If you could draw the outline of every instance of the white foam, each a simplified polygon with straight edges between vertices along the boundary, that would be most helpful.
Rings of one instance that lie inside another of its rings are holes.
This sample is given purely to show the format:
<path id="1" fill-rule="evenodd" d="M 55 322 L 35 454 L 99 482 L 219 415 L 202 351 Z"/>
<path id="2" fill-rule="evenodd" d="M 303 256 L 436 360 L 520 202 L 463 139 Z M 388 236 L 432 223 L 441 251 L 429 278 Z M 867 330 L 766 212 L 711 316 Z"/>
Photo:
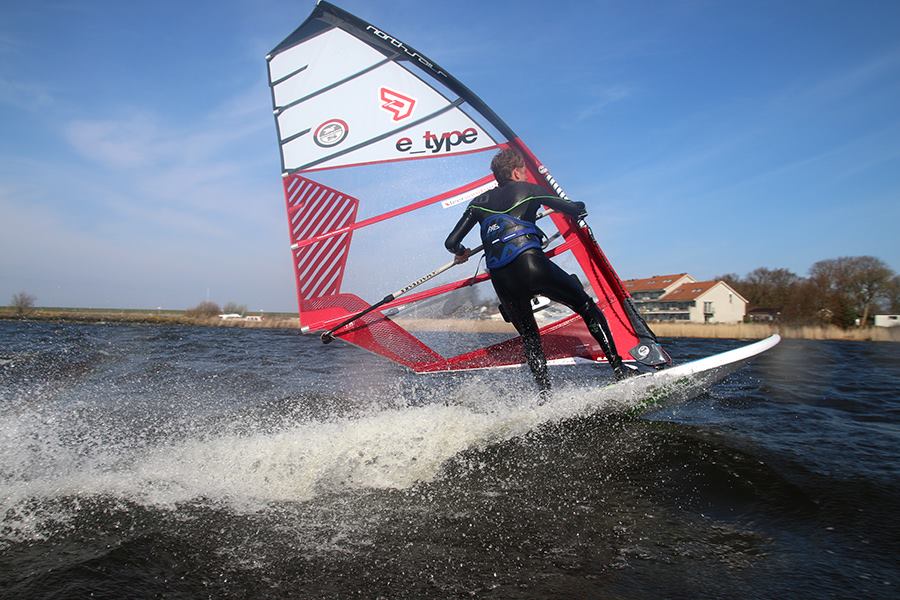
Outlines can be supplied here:
<path id="1" fill-rule="evenodd" d="M 550 403 L 538 407 L 533 397 L 482 398 L 485 387 L 475 380 L 445 394 L 453 403 L 373 409 L 371 413 L 329 420 L 301 422 L 275 432 L 255 430 L 244 434 L 203 432 L 189 439 L 167 439 L 148 447 L 105 446 L 100 442 L 110 434 L 70 436 L 72 424 L 65 415 L 23 411 L 0 418 L 0 475 L 3 479 L 0 507 L 8 530 L 28 530 L 34 517 L 23 508 L 31 500 L 55 500 L 76 497 L 106 496 L 150 506 L 174 507 L 183 502 L 199 501 L 222 505 L 240 513 L 260 510 L 274 502 L 303 502 L 324 494 L 363 489 L 402 489 L 438 478 L 444 463 L 461 452 L 504 441 L 525 434 L 542 424 L 624 405 L 640 395 L 638 386 L 623 396 L 623 389 L 561 389 Z"/>

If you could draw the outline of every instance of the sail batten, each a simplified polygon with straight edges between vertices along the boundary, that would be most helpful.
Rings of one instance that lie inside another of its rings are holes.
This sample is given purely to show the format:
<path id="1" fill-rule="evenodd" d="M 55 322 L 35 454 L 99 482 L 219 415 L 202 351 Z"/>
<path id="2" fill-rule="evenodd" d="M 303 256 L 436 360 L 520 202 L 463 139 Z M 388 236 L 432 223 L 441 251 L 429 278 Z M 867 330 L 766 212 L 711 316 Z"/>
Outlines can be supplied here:
<path id="1" fill-rule="evenodd" d="M 385 58 L 385 59 L 343 79 L 335 82 L 325 87 L 300 98 L 294 100 L 285 105 L 275 107 L 275 114 L 281 114 L 288 110 L 301 104 L 319 95 L 334 89 L 383 65 L 391 61 L 391 58 Z M 296 72 L 298 73 L 305 69 L 305 66 Z M 273 86 L 278 84 L 276 82 Z"/>

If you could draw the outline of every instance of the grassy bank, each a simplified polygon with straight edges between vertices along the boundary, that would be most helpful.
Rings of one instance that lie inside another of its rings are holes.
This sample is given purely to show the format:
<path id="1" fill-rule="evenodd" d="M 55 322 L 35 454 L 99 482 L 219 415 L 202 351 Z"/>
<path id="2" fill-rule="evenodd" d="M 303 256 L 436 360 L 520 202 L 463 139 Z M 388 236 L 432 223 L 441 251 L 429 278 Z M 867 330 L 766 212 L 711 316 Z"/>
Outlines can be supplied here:
<path id="1" fill-rule="evenodd" d="M 717 324 L 682 323 L 650 323 L 651 327 L 658 337 L 722 338 L 727 339 L 762 339 L 776 333 L 787 339 L 870 341 L 889 341 L 900 342 L 900 327 L 891 328 L 875 327 L 844 329 L 833 326 L 793 326 L 757 323 Z"/>
<path id="2" fill-rule="evenodd" d="M 756 323 L 720 324 L 676 323 L 666 323 L 656 322 L 649 325 L 658 337 L 717 338 L 724 339 L 762 339 L 777 333 L 788 339 L 867 341 L 889 341 L 900 342 L 900 327 L 890 328 L 858 328 L 846 330 L 833 326 L 790 326 Z M 426 331 L 443 330 L 469 333 L 473 332 L 492 333 L 514 333 L 513 327 L 506 322 L 494 320 L 462 320 L 399 319 L 396 321 L 411 331 Z"/>
<path id="3" fill-rule="evenodd" d="M 199 317 L 187 315 L 185 311 L 171 310 L 136 309 L 103 309 L 85 308 L 48 307 L 31 309 L 24 318 L 32 320 L 101 323 L 161 324 L 227 327 L 276 328 L 299 328 L 299 320 L 295 314 L 287 313 L 270 313 L 262 316 L 262 321 L 248 321 L 236 319 L 223 320 L 216 317 Z M 0 319 L 14 319 L 19 318 L 13 308 L 0 306 Z"/>
<path id="4" fill-rule="evenodd" d="M 845 330 L 834 326 L 791 326 L 756 323 L 721 324 L 673 323 L 651 323 L 651 328 L 660 337 L 720 338 L 725 339 L 761 339 L 777 333 L 788 339 L 873 341 L 900 342 L 900 327 L 890 328 L 857 328 Z M 37 308 L 31 310 L 26 318 L 34 320 L 105 323 L 111 322 L 124 323 L 166 324 L 223 327 L 276 328 L 299 328 L 299 321 L 296 315 L 291 313 L 265 313 L 260 321 L 250 321 L 237 319 L 223 320 L 216 317 L 195 317 L 187 315 L 184 311 L 139 309 Z M 453 331 L 463 333 L 514 333 L 512 326 L 502 321 L 458 319 L 447 320 L 419 319 L 401 319 L 397 322 L 412 331 Z M 11 307 L 0 307 L 0 319 L 12 319 L 19 318 Z"/>

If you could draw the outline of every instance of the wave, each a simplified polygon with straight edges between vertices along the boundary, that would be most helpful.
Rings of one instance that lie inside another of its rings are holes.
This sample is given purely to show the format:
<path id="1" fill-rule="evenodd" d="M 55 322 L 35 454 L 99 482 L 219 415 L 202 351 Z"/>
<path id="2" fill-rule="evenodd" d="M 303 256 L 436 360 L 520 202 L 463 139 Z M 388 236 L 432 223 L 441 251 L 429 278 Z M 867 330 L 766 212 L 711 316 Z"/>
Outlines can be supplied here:
<path id="1" fill-rule="evenodd" d="M 467 379 L 459 385 L 430 386 L 430 396 L 343 398 L 347 406 L 366 406 L 332 418 L 311 418 L 303 413 L 311 398 L 305 397 L 266 406 L 256 415 L 246 408 L 227 416 L 166 420 L 165 415 L 142 414 L 133 406 L 114 417 L 105 412 L 113 403 L 27 401 L 0 417 L 0 478 L 4 490 L 0 499 L 0 514 L 19 514 L 30 502 L 75 497 L 109 496 L 147 506 L 171 508 L 186 502 L 199 501 L 226 506 L 234 512 L 254 512 L 274 502 L 306 502 L 321 495 L 368 489 L 404 489 L 439 478 L 446 463 L 459 453 L 501 443 L 552 423 L 559 423 L 581 415 L 627 410 L 642 397 L 637 387 L 627 397 L 603 388 L 560 388 L 552 402 L 539 406 L 534 395 L 498 390 L 498 379 L 493 377 Z M 139 397 L 120 399 L 118 404 L 147 401 Z"/>

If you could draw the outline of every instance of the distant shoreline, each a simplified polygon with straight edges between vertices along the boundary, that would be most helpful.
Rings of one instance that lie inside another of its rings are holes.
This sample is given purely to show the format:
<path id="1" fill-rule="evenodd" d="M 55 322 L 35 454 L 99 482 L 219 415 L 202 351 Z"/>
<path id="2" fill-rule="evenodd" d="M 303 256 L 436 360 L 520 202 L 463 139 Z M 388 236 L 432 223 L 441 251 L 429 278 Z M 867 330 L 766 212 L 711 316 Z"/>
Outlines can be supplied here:
<path id="1" fill-rule="evenodd" d="M 17 316 L 13 308 L 0 306 L 0 319 L 9 320 L 19 319 L 41 321 L 53 321 L 91 323 L 116 323 L 166 325 L 184 325 L 222 327 L 279 328 L 299 328 L 299 318 L 291 313 L 250 313 L 263 318 L 258 321 L 239 319 L 221 319 L 217 317 L 198 317 L 187 315 L 185 311 L 174 310 L 130 309 L 57 308 L 33 308 L 23 317 Z"/>
<path id="2" fill-rule="evenodd" d="M 900 342 L 900 327 L 884 328 L 843 329 L 833 326 L 795 326 L 760 323 L 714 324 L 650 322 L 650 326 L 658 337 L 670 338 L 755 339 L 761 339 L 777 333 L 788 339 Z M 227 319 L 188 316 L 182 311 L 127 309 L 34 308 L 22 320 L 92 323 L 112 323 L 166 325 L 184 325 L 210 327 L 231 327 L 281 329 L 299 329 L 299 318 L 288 313 L 253 314 L 262 320 Z M 469 333 L 514 333 L 512 327 L 503 321 L 458 319 L 444 320 L 422 319 L 396 319 L 411 331 L 453 331 Z M 0 306 L 0 320 L 20 320 L 12 308 Z"/>

